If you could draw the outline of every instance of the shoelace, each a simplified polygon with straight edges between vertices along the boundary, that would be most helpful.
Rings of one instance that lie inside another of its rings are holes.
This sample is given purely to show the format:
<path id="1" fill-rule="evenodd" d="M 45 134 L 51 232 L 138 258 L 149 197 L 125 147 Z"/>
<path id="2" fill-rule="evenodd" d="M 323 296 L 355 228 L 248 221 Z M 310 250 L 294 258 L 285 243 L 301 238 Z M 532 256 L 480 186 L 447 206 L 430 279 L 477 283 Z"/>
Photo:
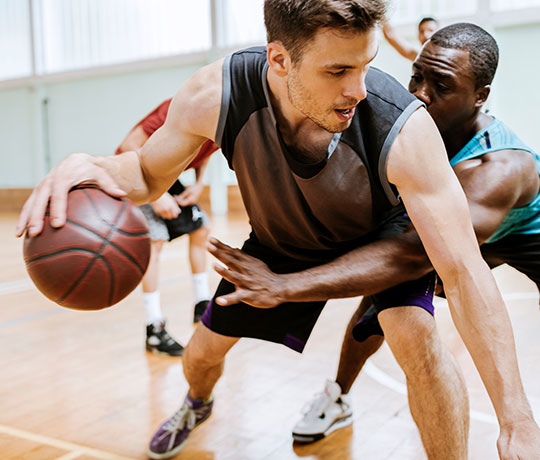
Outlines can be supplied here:
<path id="1" fill-rule="evenodd" d="M 196 420 L 196 411 L 191 408 L 186 404 L 184 404 L 167 423 L 164 427 L 164 430 L 171 432 L 186 428 L 186 427 L 191 430 L 195 426 Z"/>
<path id="2" fill-rule="evenodd" d="M 327 409 L 331 402 L 330 398 L 328 394 L 324 392 L 320 392 L 315 394 L 313 399 L 304 406 L 301 412 L 302 412 L 304 416 L 316 417 L 320 417 L 325 411 Z"/>

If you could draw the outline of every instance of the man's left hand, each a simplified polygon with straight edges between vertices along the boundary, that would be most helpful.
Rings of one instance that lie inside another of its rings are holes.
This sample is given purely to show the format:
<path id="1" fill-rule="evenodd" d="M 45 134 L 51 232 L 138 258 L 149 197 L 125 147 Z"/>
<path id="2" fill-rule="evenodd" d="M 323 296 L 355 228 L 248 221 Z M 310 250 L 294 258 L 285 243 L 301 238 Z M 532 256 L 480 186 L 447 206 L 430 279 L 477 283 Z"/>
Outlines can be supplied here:
<path id="1" fill-rule="evenodd" d="M 235 285 L 236 289 L 233 293 L 216 298 L 216 303 L 223 306 L 231 305 L 242 302 L 258 308 L 271 308 L 283 303 L 284 283 L 284 276 L 273 273 L 266 264 L 258 259 L 248 255 L 239 249 L 233 248 L 214 238 L 210 238 L 208 245 L 209 252 L 227 267 L 215 264 L 213 269 L 225 279 Z"/>
<path id="2" fill-rule="evenodd" d="M 202 193 L 203 189 L 203 184 L 197 184 L 186 186 L 185 190 L 179 195 L 175 195 L 174 197 L 180 206 L 188 206 L 193 205 L 197 203 Z"/>

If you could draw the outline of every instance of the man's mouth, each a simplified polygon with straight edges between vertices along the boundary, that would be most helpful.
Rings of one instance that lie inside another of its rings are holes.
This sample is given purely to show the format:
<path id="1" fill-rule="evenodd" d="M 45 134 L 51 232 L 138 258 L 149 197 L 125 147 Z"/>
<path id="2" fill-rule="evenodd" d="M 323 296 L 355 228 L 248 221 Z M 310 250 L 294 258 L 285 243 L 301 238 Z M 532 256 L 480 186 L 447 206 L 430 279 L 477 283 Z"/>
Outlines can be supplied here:
<path id="1" fill-rule="evenodd" d="M 355 112 L 355 108 L 353 107 L 354 108 L 344 109 L 335 109 L 335 112 L 339 115 L 337 116 L 345 121 L 349 120 L 353 117 Z"/>

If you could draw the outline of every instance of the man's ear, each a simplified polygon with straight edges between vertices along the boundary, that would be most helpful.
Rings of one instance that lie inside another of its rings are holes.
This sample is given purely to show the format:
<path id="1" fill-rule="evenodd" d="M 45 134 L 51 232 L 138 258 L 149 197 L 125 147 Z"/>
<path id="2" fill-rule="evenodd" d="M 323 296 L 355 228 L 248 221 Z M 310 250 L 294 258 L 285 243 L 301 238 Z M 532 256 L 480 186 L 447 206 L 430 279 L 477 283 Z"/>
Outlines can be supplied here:
<path id="1" fill-rule="evenodd" d="M 487 99 L 490 93 L 491 87 L 490 85 L 485 85 L 477 90 L 476 92 L 476 96 L 475 107 L 479 108 L 483 106 Z"/>
<path id="2" fill-rule="evenodd" d="M 270 68 L 276 75 L 281 76 L 287 76 L 290 70 L 291 66 L 291 59 L 289 54 L 281 42 L 275 41 L 267 44 L 267 60 Z"/>

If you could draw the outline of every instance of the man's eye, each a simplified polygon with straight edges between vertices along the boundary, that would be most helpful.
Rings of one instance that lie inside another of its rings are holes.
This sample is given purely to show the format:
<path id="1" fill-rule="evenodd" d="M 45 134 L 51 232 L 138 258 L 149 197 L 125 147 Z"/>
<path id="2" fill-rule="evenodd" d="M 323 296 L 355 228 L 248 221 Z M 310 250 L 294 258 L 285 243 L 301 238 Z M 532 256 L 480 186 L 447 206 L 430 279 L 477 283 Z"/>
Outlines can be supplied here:
<path id="1" fill-rule="evenodd" d="M 329 72 L 330 75 L 336 77 L 342 76 L 345 72 L 345 69 L 343 69 L 343 70 L 335 72 Z"/>
<path id="2" fill-rule="evenodd" d="M 438 83 L 437 82 L 436 87 L 439 92 L 444 92 L 449 91 L 449 88 L 442 84 Z"/>

